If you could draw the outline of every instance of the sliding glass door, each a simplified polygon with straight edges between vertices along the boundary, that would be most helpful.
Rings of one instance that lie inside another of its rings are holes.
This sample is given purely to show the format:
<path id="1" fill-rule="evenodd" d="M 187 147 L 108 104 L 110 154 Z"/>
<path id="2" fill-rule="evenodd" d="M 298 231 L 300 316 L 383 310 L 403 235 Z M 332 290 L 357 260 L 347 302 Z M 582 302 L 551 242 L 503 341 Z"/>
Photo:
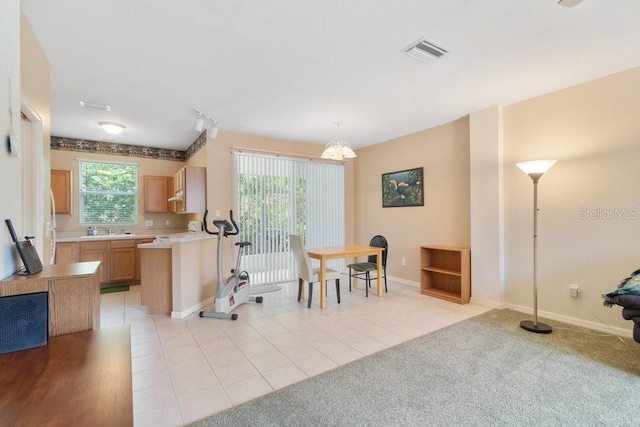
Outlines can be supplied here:
<path id="1" fill-rule="evenodd" d="M 344 165 L 313 161 L 264 156 L 245 153 L 234 153 L 234 170 L 236 197 L 234 210 L 240 227 L 239 240 L 252 242 L 252 246 L 246 248 L 241 267 L 250 273 L 252 285 L 270 284 L 296 280 L 293 257 L 289 248 L 289 234 L 300 234 L 304 236 L 306 247 L 335 246 L 344 244 L 345 227 L 344 218 Z M 344 260 L 337 260 L 330 268 L 344 270 Z"/>

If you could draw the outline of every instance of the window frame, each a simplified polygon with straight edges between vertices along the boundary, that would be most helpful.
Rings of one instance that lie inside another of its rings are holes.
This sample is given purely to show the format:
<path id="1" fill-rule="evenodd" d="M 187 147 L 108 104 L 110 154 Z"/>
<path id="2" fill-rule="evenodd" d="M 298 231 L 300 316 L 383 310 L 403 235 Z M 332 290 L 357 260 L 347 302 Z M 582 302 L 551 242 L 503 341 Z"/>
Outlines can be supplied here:
<path id="1" fill-rule="evenodd" d="M 139 221 L 139 192 L 140 188 L 139 167 L 139 163 L 120 162 L 101 160 L 78 159 L 78 182 L 79 226 L 97 225 L 106 226 L 126 226 L 137 225 Z M 133 191 L 129 192 L 125 192 L 99 191 L 103 194 L 128 195 L 133 196 L 134 202 L 134 220 L 131 222 L 127 221 L 109 222 L 91 222 L 85 220 L 85 211 L 84 196 L 91 193 L 96 194 L 96 191 L 83 191 L 84 179 L 83 172 L 83 164 L 103 164 L 114 165 L 124 167 L 133 167 L 135 170 L 135 187 Z"/>

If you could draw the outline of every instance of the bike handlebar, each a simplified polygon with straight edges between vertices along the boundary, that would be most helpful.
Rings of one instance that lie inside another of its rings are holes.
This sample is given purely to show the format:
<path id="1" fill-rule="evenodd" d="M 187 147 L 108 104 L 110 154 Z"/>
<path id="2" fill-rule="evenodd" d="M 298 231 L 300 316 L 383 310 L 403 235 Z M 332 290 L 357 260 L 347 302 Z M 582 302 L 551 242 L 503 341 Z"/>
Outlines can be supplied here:
<path id="1" fill-rule="evenodd" d="M 233 216 L 233 212 L 234 211 L 230 210 L 230 222 L 226 220 L 214 220 L 213 223 L 218 229 L 218 231 L 213 232 L 208 229 L 207 222 L 207 218 L 208 210 L 205 210 L 204 216 L 203 218 L 204 228 L 207 233 L 211 235 L 219 235 L 220 226 L 224 225 L 224 232 L 223 237 L 231 235 L 235 235 L 239 234 L 239 229 L 238 225 Z"/>

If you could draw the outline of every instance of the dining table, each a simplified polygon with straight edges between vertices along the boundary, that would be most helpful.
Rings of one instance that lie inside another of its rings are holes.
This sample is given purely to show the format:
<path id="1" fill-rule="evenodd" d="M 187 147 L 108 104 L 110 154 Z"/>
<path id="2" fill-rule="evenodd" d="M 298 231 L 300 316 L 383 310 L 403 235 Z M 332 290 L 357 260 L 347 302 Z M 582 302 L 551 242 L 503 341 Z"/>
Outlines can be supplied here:
<path id="1" fill-rule="evenodd" d="M 377 277 L 382 278 L 382 253 L 385 248 L 363 245 L 346 245 L 342 246 L 323 247 L 307 249 L 308 257 L 320 260 L 319 278 L 320 284 L 320 309 L 326 308 L 326 264 L 327 260 L 336 259 L 354 258 L 375 255 L 377 262 Z M 377 283 L 376 296 L 382 296 L 382 280 L 376 280 Z"/>

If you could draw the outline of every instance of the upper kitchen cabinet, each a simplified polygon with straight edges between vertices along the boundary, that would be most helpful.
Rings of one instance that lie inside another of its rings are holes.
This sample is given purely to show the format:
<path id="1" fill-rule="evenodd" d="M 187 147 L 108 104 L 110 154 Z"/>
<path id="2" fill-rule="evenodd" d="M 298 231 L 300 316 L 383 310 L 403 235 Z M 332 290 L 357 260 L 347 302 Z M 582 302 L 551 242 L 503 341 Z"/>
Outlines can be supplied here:
<path id="1" fill-rule="evenodd" d="M 206 167 L 184 166 L 173 178 L 173 184 L 174 196 L 169 199 L 169 202 L 175 202 L 175 213 L 204 213 L 206 204 Z"/>
<path id="2" fill-rule="evenodd" d="M 170 201 L 169 203 L 167 199 L 173 195 L 170 192 L 171 177 L 157 176 L 148 176 L 144 175 L 144 213 L 165 213 L 169 212 Z"/>
<path id="3" fill-rule="evenodd" d="M 55 202 L 55 214 L 72 214 L 72 175 L 70 170 L 51 170 L 51 180 L 50 184 Z"/>

